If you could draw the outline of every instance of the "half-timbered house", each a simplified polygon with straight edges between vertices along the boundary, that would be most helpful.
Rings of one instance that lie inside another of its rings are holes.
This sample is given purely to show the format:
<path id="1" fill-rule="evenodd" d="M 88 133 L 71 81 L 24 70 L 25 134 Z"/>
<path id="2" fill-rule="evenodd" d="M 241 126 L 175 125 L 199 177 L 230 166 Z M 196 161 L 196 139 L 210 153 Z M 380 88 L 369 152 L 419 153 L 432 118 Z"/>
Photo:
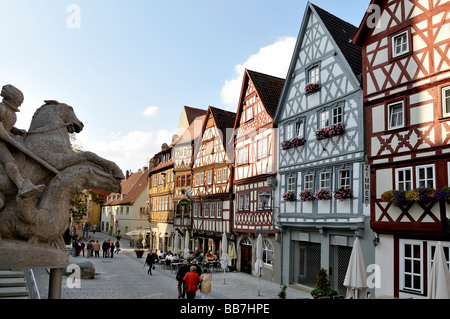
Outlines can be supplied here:
<path id="1" fill-rule="evenodd" d="M 173 157 L 175 177 L 175 184 L 174 201 L 173 205 L 175 210 L 174 227 L 180 234 L 178 246 L 183 251 L 185 247 L 185 237 L 188 232 L 191 239 L 193 238 L 191 233 L 192 227 L 192 213 L 191 196 L 192 186 L 194 151 L 201 138 L 201 133 L 205 116 L 203 115 L 195 118 L 185 132 L 173 142 Z"/>
<path id="2" fill-rule="evenodd" d="M 233 195 L 232 182 L 233 164 L 232 160 L 234 147 L 228 142 L 233 131 L 236 113 L 210 106 L 206 113 L 201 132 L 201 139 L 196 148 L 193 169 L 192 199 L 193 203 L 192 222 L 192 231 L 195 238 L 194 249 L 210 250 L 214 253 L 218 253 L 220 249 L 220 244 L 223 232 L 229 237 L 232 230 L 231 226 L 233 210 Z"/>
<path id="3" fill-rule="evenodd" d="M 280 282 L 279 272 L 275 276 L 274 259 L 280 257 L 278 233 L 273 226 L 273 192 L 276 185 L 278 141 L 273 120 L 284 83 L 283 79 L 250 70 L 245 70 L 234 129 L 235 161 L 233 188 L 235 195 L 233 231 L 239 235 L 236 241 L 237 245 L 237 270 L 251 274 L 256 260 L 256 238 L 260 232 L 263 236 L 263 258 L 265 270 L 262 276 L 267 280 Z"/>
<path id="4" fill-rule="evenodd" d="M 161 148 L 161 151 L 150 160 L 149 167 L 150 168 L 148 186 L 148 200 L 149 218 L 151 233 L 145 241 L 150 242 L 150 247 L 154 249 L 161 250 L 165 252 L 173 248 L 175 234 L 175 230 L 173 226 L 174 216 L 173 202 L 175 179 L 173 168 L 172 147 L 164 143 Z"/>
<path id="5" fill-rule="evenodd" d="M 433 255 L 437 242 L 442 241 L 448 258 L 450 246 L 449 225 L 450 209 L 446 189 L 450 181 L 450 51 L 450 1 L 409 0 L 373 0 L 352 42 L 361 46 L 363 53 L 363 76 L 368 160 L 371 167 L 371 227 L 377 234 L 376 263 L 381 269 L 380 284 L 376 292 L 377 296 L 411 297 L 418 298 L 426 296 Z"/>
<path id="6" fill-rule="evenodd" d="M 326 269 L 330 277 L 331 286 L 342 294 L 346 292 L 343 284 L 354 240 L 358 237 L 363 248 L 366 265 L 373 262 L 373 248 L 369 224 L 369 209 L 363 202 L 363 179 L 365 166 L 364 123 L 361 86 L 359 79 L 361 72 L 361 49 L 350 42 L 357 28 L 320 8 L 308 2 L 275 118 L 279 131 L 279 159 L 277 204 L 280 209 L 275 221 L 282 227 L 282 277 L 285 284 L 298 284 L 310 287 L 315 287 L 317 272 L 322 268 Z"/>

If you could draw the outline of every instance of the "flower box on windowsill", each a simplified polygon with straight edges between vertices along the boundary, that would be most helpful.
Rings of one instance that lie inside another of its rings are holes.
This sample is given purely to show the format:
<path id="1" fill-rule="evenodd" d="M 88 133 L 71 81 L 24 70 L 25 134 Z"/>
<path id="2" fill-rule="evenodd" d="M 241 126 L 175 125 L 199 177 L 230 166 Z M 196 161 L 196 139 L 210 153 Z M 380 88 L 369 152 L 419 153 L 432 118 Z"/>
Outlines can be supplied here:
<path id="1" fill-rule="evenodd" d="M 316 136 L 317 140 L 322 140 L 336 136 L 341 135 L 345 133 L 345 128 L 344 124 L 340 123 L 339 124 L 333 125 L 316 131 Z"/>
<path id="2" fill-rule="evenodd" d="M 301 137 L 296 137 L 282 142 L 281 141 L 280 145 L 283 150 L 287 150 L 301 146 L 303 146 L 304 145 L 306 141 L 305 138 Z"/>
<path id="3" fill-rule="evenodd" d="M 403 191 L 393 190 L 383 193 L 381 197 L 384 201 L 396 206 L 402 206 L 407 204 L 411 202 L 415 202 L 428 203 L 435 201 L 450 201 L 450 187 L 447 186 L 439 189 L 421 187 L 408 191 Z"/>
<path id="4" fill-rule="evenodd" d="M 290 191 L 285 193 L 284 192 L 283 197 L 284 201 L 288 202 L 292 202 L 296 201 L 295 194 L 293 191 Z"/>
<path id="5" fill-rule="evenodd" d="M 333 195 L 334 193 L 334 198 L 335 198 L 341 202 L 353 198 L 353 193 L 352 189 L 348 188 L 342 188 L 334 190 Z"/>
<path id="6" fill-rule="evenodd" d="M 310 202 L 314 200 L 314 196 L 312 192 L 309 190 L 304 190 L 306 191 L 302 191 L 299 195 L 302 201 L 305 202 Z"/>
<path id="7" fill-rule="evenodd" d="M 314 196 L 316 200 L 322 201 L 323 200 L 327 200 L 331 199 L 331 194 L 329 189 L 321 189 L 316 191 Z"/>
<path id="8" fill-rule="evenodd" d="M 320 90 L 320 83 L 318 82 L 314 82 L 316 83 L 310 83 L 306 84 L 305 89 L 305 94 L 307 95 L 312 94 Z"/>

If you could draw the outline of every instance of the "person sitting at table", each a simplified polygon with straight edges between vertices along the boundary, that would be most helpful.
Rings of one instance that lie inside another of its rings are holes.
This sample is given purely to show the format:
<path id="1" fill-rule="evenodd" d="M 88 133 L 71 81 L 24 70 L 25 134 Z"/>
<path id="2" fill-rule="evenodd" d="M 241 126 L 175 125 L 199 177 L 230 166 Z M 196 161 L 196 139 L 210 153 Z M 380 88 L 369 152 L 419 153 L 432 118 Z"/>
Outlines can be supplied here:
<path id="1" fill-rule="evenodd" d="M 213 261 L 215 260 L 215 256 L 210 252 L 212 251 L 208 251 L 205 256 L 208 260 Z"/>

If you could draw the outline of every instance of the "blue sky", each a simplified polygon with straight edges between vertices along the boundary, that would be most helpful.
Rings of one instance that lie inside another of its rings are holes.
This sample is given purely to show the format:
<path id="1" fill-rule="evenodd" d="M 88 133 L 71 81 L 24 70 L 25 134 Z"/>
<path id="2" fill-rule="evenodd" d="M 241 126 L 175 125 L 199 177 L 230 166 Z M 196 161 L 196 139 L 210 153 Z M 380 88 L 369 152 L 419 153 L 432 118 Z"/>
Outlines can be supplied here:
<path id="1" fill-rule="evenodd" d="M 0 86 L 11 83 L 23 91 L 25 98 L 16 127 L 28 129 L 33 112 L 47 99 L 53 99 L 72 105 L 85 126 L 84 131 L 77 135 L 77 141 L 84 150 L 93 152 L 117 163 L 124 171 L 130 169 L 134 172 L 148 163 L 148 159 L 158 152 L 162 143 L 169 143 L 175 131 L 184 105 L 206 109 L 210 105 L 235 111 L 244 67 L 284 78 L 288 68 L 307 2 L 303 0 L 214 0 L 190 1 L 132 0 L 128 1 L 114 0 L 0 0 L 0 36 L 2 43 L 0 58 Z M 317 0 L 311 2 L 358 27 L 370 0 Z"/>

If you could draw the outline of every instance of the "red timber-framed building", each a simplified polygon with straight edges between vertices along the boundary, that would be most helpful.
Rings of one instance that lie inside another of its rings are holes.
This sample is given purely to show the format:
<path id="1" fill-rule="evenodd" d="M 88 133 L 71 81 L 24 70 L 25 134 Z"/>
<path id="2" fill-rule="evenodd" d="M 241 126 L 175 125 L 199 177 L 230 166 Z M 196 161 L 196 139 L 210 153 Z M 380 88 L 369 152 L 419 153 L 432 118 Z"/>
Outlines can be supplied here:
<path id="1" fill-rule="evenodd" d="M 280 278 L 275 278 L 274 265 L 275 252 L 281 251 L 278 243 L 277 230 L 274 229 L 273 216 L 274 191 L 276 187 L 278 139 L 276 133 L 276 126 L 273 122 L 279 99 L 285 80 L 258 72 L 245 69 L 234 129 L 234 157 L 235 161 L 234 176 L 235 207 L 233 229 L 238 236 L 236 241 L 237 247 L 237 270 L 251 274 L 256 258 L 256 240 L 259 233 L 263 235 L 263 259 L 265 267 L 263 274 L 265 280 L 280 282 Z"/>
<path id="2" fill-rule="evenodd" d="M 204 254 L 209 250 L 219 258 L 221 254 L 221 238 L 225 232 L 231 245 L 232 238 L 233 194 L 233 165 L 232 158 L 234 148 L 227 143 L 231 138 L 236 113 L 209 106 L 204 119 L 199 141 L 196 146 L 194 154 L 192 188 L 191 200 L 193 205 L 192 214 L 192 233 L 194 240 L 194 249 L 202 249 Z"/>
<path id="3" fill-rule="evenodd" d="M 448 257 L 450 242 L 448 223 L 450 215 L 449 201 L 435 199 L 440 190 L 449 185 L 450 167 L 450 2 L 437 0 L 373 0 L 352 42 L 361 46 L 363 51 L 363 73 L 367 150 L 368 161 L 371 166 L 371 228 L 378 236 L 374 262 L 379 266 L 380 283 L 376 289 L 376 296 L 383 296 L 423 298 L 427 296 L 428 283 L 436 244 L 441 241 Z M 418 192 L 422 188 L 432 189 L 426 200 L 417 200 Z"/>

